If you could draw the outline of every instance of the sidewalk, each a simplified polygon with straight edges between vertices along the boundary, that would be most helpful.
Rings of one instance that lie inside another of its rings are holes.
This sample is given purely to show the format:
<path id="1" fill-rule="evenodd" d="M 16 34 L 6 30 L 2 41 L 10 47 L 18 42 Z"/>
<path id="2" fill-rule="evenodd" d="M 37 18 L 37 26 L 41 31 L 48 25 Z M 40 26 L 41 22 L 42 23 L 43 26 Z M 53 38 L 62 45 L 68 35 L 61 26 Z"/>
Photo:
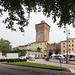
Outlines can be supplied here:
<path id="1" fill-rule="evenodd" d="M 48 61 L 53 62 L 60 63 L 58 59 L 51 59 Z M 75 65 L 75 61 L 69 61 L 68 64 Z M 63 61 L 63 64 L 66 64 L 66 61 Z"/>

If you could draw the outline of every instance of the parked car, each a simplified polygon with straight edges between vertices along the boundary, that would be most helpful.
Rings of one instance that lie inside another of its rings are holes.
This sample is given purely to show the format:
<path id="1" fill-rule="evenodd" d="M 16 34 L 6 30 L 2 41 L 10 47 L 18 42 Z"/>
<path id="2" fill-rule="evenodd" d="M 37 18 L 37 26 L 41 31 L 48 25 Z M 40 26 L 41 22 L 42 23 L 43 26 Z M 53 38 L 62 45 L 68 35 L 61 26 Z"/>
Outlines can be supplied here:
<path id="1" fill-rule="evenodd" d="M 35 61 L 35 56 L 33 55 L 29 55 L 28 59 L 31 61 Z"/>
<path id="2" fill-rule="evenodd" d="M 21 56 L 20 59 L 26 59 L 26 57 L 25 56 Z"/>

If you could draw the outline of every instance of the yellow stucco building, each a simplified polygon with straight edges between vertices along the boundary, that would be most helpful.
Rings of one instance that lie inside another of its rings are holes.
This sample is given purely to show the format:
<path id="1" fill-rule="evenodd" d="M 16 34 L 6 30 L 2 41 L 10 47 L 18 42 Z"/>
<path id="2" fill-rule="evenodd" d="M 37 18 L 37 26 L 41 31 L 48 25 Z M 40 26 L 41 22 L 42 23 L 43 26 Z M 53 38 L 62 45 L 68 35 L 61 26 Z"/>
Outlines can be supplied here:
<path id="1" fill-rule="evenodd" d="M 50 44 L 49 39 L 50 26 L 44 21 L 42 19 L 41 23 L 35 25 L 36 33 L 36 42 L 33 42 L 23 46 L 19 46 L 14 48 L 14 49 L 17 48 L 20 50 L 29 50 L 30 49 L 32 51 L 27 51 L 27 56 L 30 55 L 34 55 L 38 57 L 39 55 L 41 57 L 47 54 L 44 54 L 47 53 L 47 45 Z M 38 48 L 40 48 L 41 49 L 39 53 Z M 46 49 L 46 52 L 45 51 Z"/>
<path id="2" fill-rule="evenodd" d="M 47 45 L 51 43 L 49 41 L 45 41 L 43 42 L 34 42 L 30 44 L 30 49 L 34 51 L 37 51 L 38 46 L 40 49 L 41 47 L 41 52 L 42 52 L 44 56 L 45 54 L 45 50 L 47 50 Z"/>
<path id="3" fill-rule="evenodd" d="M 71 52 L 75 53 L 75 38 L 69 38 L 68 41 L 68 53 L 72 53 Z M 61 41 L 61 54 L 63 54 L 67 53 L 67 41 L 65 40 L 66 41 Z"/>
<path id="4" fill-rule="evenodd" d="M 36 51 L 38 47 L 41 48 L 41 52 L 44 52 L 44 50 L 47 50 L 47 46 L 49 43 L 49 41 L 45 41 L 47 42 L 35 42 L 31 43 L 30 48 L 31 50 L 35 50 Z"/>

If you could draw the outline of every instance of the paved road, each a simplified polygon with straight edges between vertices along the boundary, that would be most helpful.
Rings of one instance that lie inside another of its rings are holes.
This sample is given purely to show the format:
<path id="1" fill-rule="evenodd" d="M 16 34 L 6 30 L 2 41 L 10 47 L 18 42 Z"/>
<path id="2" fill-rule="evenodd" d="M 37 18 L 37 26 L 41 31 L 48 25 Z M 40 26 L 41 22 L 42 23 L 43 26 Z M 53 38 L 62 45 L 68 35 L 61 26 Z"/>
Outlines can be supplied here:
<path id="1" fill-rule="evenodd" d="M 37 59 L 34 61 L 30 61 L 28 62 L 33 62 L 43 64 L 49 65 L 58 66 L 60 67 L 60 63 L 53 62 L 47 61 L 46 61 L 43 59 Z M 75 73 L 75 65 L 71 64 L 62 64 L 62 67 L 66 67 L 68 69 L 73 73 Z"/>
<path id="2" fill-rule="evenodd" d="M 15 66 L 10 65 L 0 64 L 0 75 L 75 75 L 75 74 L 74 74 L 67 72 L 61 71 L 63 72 L 59 71 L 47 70 L 43 69 L 31 68 L 27 67 Z"/>

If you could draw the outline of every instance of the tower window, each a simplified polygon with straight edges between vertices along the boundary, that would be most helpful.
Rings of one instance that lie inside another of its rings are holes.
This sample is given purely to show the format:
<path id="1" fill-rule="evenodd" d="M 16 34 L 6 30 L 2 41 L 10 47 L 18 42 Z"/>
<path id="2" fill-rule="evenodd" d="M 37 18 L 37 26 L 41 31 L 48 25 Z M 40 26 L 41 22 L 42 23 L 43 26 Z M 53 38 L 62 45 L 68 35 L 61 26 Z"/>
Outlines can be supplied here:
<path id="1" fill-rule="evenodd" d="M 73 43 L 72 46 L 73 48 Z"/>
<path id="2" fill-rule="evenodd" d="M 73 40 L 72 41 L 73 43 Z"/>
<path id="3" fill-rule="evenodd" d="M 64 42 L 63 44 L 65 44 Z"/>
<path id="4" fill-rule="evenodd" d="M 65 50 L 62 51 L 65 53 Z"/>

